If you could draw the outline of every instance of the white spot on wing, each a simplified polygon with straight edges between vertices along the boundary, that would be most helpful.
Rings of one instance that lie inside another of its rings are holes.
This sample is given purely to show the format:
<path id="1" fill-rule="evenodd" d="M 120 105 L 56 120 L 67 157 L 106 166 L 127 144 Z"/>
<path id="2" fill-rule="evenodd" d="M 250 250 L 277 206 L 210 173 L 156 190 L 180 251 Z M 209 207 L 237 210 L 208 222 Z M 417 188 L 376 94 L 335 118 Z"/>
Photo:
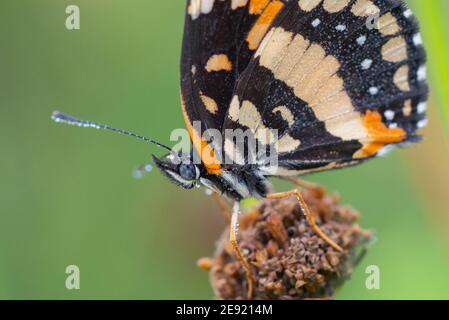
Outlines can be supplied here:
<path id="1" fill-rule="evenodd" d="M 312 26 L 316 28 L 317 26 L 321 24 L 321 20 L 317 18 L 314 20 L 313 19 Z"/>
<path id="2" fill-rule="evenodd" d="M 385 118 L 389 121 L 395 120 L 394 119 L 395 115 L 395 112 L 391 110 L 386 110 L 384 113 Z"/>
<path id="3" fill-rule="evenodd" d="M 362 46 L 364 45 L 367 39 L 365 35 L 363 35 L 358 38 L 357 39 L 357 43 Z"/>
<path id="4" fill-rule="evenodd" d="M 215 0 L 190 0 L 190 4 L 188 8 L 188 12 L 191 17 L 193 20 L 197 19 L 200 15 L 201 14 L 207 14 L 211 12 L 213 8 Z"/>
<path id="5" fill-rule="evenodd" d="M 373 62 L 371 59 L 365 59 L 361 64 L 363 70 L 368 70 L 371 66 Z"/>
<path id="6" fill-rule="evenodd" d="M 419 82 L 420 81 L 425 81 L 427 77 L 427 70 L 426 66 L 421 66 L 418 70 L 417 77 Z"/>
<path id="7" fill-rule="evenodd" d="M 404 17 L 409 18 L 413 15 L 413 11 L 412 13 L 411 9 L 408 9 L 403 12 Z"/>
<path id="8" fill-rule="evenodd" d="M 374 96 L 375 94 L 376 96 L 379 92 L 379 89 L 376 87 L 372 87 L 370 88 L 369 89 L 369 93 Z"/>
<path id="9" fill-rule="evenodd" d="M 422 120 L 417 123 L 417 127 L 421 129 L 422 128 L 426 127 L 428 124 L 428 119 L 423 119 L 425 120 Z"/>
<path id="10" fill-rule="evenodd" d="M 398 124 L 396 123 L 391 123 L 391 125 L 390 123 L 388 127 L 391 129 L 393 129 L 398 128 Z"/>
<path id="11" fill-rule="evenodd" d="M 201 0 L 201 13 L 206 14 L 210 13 L 212 10 L 214 5 L 214 1 L 216 0 Z"/>
<path id="12" fill-rule="evenodd" d="M 427 110 L 427 102 L 420 102 L 417 107 L 417 110 L 418 114 L 422 114 L 426 112 Z"/>
<path id="13" fill-rule="evenodd" d="M 188 8 L 188 12 L 191 17 L 194 21 L 196 19 L 200 16 L 201 10 L 201 0 L 191 0 Z"/>
<path id="14" fill-rule="evenodd" d="M 414 46 L 419 46 L 423 44 L 422 38 L 420 33 L 418 33 L 414 35 L 413 38 L 413 43 L 416 45 Z"/>
<path id="15" fill-rule="evenodd" d="M 345 31 L 346 30 L 346 26 L 341 24 L 339 25 L 337 25 L 336 28 L 337 31 Z"/>

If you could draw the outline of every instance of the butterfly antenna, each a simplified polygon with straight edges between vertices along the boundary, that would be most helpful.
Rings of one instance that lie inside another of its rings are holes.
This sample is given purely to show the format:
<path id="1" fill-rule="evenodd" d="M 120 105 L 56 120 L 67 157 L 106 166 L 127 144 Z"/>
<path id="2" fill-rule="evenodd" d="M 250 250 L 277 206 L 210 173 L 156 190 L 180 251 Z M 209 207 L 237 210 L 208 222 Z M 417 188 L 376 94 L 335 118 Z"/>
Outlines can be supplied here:
<path id="1" fill-rule="evenodd" d="M 87 128 L 91 128 L 112 131 L 121 134 L 133 137 L 140 140 L 153 144 L 157 146 L 165 149 L 173 153 L 173 151 L 171 148 L 156 141 L 140 135 L 121 129 L 112 127 L 108 125 L 104 124 L 100 124 L 95 122 L 78 119 L 70 115 L 58 111 L 52 112 L 52 119 L 57 123 L 67 124 L 70 125 Z"/>

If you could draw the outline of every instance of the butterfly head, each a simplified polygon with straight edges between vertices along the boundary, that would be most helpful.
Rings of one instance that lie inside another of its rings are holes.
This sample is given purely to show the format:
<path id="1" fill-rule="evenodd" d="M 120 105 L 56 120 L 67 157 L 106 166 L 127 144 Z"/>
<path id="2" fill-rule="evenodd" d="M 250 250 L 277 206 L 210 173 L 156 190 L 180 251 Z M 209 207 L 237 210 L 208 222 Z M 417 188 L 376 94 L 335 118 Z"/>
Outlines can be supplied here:
<path id="1" fill-rule="evenodd" d="M 161 159 L 153 155 L 154 162 L 160 171 L 165 175 L 173 182 L 178 185 L 186 189 L 191 189 L 195 187 L 200 185 L 199 183 L 201 176 L 202 169 L 200 165 L 194 164 L 191 157 L 177 157 L 173 154 L 169 154 Z"/>

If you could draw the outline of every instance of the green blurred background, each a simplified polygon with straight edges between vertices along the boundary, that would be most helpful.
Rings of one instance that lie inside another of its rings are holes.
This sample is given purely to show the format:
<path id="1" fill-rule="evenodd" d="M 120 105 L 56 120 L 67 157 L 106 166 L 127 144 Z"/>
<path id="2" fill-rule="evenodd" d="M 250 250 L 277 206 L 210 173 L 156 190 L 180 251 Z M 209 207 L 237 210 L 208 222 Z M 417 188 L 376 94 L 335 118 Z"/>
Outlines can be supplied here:
<path id="1" fill-rule="evenodd" d="M 125 298 L 143 299 L 186 298 L 212 298 L 207 274 L 196 268 L 196 258 L 212 255 L 214 243 L 226 224 L 214 204 L 201 190 L 189 192 L 178 189 L 155 171 L 140 182 L 131 177 L 132 168 L 148 160 L 152 152 L 161 152 L 129 138 L 59 126 L 50 121 L 51 110 L 59 109 L 81 116 L 128 128 L 166 142 L 172 129 L 184 127 L 179 102 L 178 68 L 184 13 L 184 1 L 112 0 L 47 0 L 29 1 L 2 0 L 0 6 L 0 153 L 0 298 L 34 299 Z M 425 130 L 426 139 L 422 144 L 356 168 L 314 175 L 309 178 L 341 194 L 343 202 L 352 205 L 363 213 L 362 226 L 376 230 L 378 239 L 337 298 L 359 299 L 449 298 L 449 237 L 448 180 L 449 58 L 449 2 L 445 0 L 409 1 L 422 23 L 423 37 L 428 48 L 432 91 L 430 127 Z M 65 7 L 70 4 L 80 5 L 81 13 L 81 31 L 68 31 L 65 27 Z M 65 268 L 73 263 L 81 268 L 81 290 L 71 292 L 65 288 Z M 365 288 L 365 267 L 374 264 L 381 268 L 381 290 L 370 291 Z M 288 188 L 287 184 L 276 184 L 279 190 Z"/>

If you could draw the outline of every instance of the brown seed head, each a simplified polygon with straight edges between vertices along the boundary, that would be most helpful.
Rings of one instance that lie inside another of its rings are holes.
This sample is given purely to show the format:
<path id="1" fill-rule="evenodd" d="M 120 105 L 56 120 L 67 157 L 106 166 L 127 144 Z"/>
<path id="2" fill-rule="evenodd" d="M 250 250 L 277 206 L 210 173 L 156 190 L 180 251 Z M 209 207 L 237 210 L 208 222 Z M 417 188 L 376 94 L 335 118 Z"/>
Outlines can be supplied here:
<path id="1" fill-rule="evenodd" d="M 239 243 L 243 253 L 253 269 L 254 277 L 254 299 L 306 299 L 331 298 L 336 290 L 351 275 L 353 268 L 358 262 L 371 238 L 371 233 L 363 230 L 356 224 L 359 214 L 349 207 L 340 207 L 339 198 L 334 194 L 327 194 L 322 188 L 312 190 L 304 190 L 303 195 L 308 206 L 317 216 L 317 221 L 324 232 L 346 250 L 342 254 L 333 249 L 313 232 L 307 223 L 295 198 L 288 198 L 281 200 L 266 200 L 248 214 L 242 216 Z M 217 297 L 224 299 L 243 299 L 246 294 L 246 280 L 244 272 L 231 247 L 228 243 L 228 231 L 226 230 L 218 243 L 216 254 L 210 265 L 210 275 L 213 289 Z"/>

